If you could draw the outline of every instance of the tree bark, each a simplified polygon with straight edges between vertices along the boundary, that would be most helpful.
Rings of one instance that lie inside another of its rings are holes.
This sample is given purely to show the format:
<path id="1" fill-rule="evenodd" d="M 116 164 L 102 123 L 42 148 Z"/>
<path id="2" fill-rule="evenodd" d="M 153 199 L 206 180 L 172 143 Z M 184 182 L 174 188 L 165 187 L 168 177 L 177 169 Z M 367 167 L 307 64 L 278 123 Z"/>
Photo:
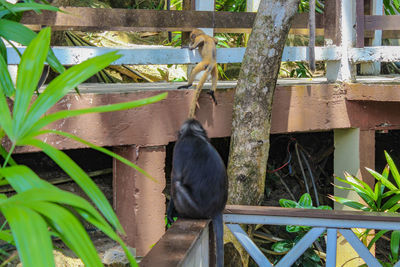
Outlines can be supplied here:
<path id="1" fill-rule="evenodd" d="M 297 11 L 299 0 L 262 0 L 253 27 L 243 61 L 235 93 L 230 151 L 228 166 L 229 186 L 229 204 L 259 205 L 263 199 L 268 155 L 272 102 L 284 46 L 286 38 L 290 28 L 292 19 Z"/>
<path id="2" fill-rule="evenodd" d="M 261 205 L 264 195 L 267 162 L 268 158 L 272 103 L 284 46 L 291 24 L 292 19 L 297 12 L 299 0 L 262 0 L 259 7 L 242 64 L 236 89 L 233 112 L 232 131 L 229 160 L 227 169 L 229 180 L 229 189 L 228 204 Z M 236 252 L 226 248 L 225 259 L 229 259 L 225 266 L 246 266 L 248 262 L 248 256 L 244 254 L 234 237 L 230 236 L 227 241 L 233 243 L 241 256 L 242 262 L 230 262 Z M 230 245 L 225 248 L 234 247 Z"/>

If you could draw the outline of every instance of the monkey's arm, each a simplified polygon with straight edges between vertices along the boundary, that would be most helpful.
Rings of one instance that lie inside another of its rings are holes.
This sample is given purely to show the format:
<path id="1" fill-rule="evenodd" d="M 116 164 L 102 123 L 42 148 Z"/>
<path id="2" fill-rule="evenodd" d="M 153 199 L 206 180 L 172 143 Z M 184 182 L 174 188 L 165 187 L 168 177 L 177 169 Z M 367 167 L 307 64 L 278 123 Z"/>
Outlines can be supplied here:
<path id="1" fill-rule="evenodd" d="M 205 40 L 203 36 L 201 35 L 199 36 L 197 36 L 194 41 L 194 42 L 190 44 L 189 49 L 193 50 L 194 49 L 198 47 L 199 45 L 203 44 Z"/>

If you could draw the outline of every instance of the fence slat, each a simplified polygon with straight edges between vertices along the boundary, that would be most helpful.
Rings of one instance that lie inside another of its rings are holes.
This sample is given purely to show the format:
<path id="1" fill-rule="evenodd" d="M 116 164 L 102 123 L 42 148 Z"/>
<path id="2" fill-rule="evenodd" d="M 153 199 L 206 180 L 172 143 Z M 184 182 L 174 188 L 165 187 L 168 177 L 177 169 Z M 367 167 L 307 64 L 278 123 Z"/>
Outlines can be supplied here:
<path id="1" fill-rule="evenodd" d="M 231 12 L 197 11 L 189 10 L 179 11 L 123 9 L 108 9 L 77 7 L 67 7 L 61 9 L 68 13 L 43 11 L 43 14 L 37 14 L 33 12 L 25 12 L 21 22 L 27 25 L 34 26 L 50 26 L 55 30 L 84 30 L 88 31 L 103 30 L 118 30 L 153 31 L 190 31 L 194 28 L 213 28 L 217 31 L 224 32 L 249 32 L 252 28 L 256 13 L 252 12 Z M 292 28 L 307 28 L 308 22 L 307 13 L 302 13 L 295 16 Z M 317 28 L 323 28 L 323 16 L 317 13 L 316 20 Z"/>

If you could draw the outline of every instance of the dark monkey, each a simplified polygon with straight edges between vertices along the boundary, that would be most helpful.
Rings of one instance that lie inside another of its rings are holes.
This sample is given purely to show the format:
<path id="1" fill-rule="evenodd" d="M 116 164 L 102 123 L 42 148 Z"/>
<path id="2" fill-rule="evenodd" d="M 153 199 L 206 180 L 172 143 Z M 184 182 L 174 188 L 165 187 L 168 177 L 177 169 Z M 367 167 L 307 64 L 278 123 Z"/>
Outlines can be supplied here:
<path id="1" fill-rule="evenodd" d="M 173 214 L 175 210 L 179 217 L 203 219 L 212 219 L 216 245 L 216 262 L 218 267 L 222 267 L 224 259 L 223 244 L 223 222 L 222 215 L 227 199 L 227 176 L 225 166 L 220 156 L 213 146 L 209 142 L 206 131 L 198 121 L 193 119 L 188 119 L 182 126 L 179 132 L 177 141 L 174 148 L 173 159 L 171 189 L 171 199 L 168 207 L 167 216 L 169 222 L 173 221 Z"/>
<path id="2" fill-rule="evenodd" d="M 215 104 L 217 104 L 214 94 L 217 85 L 218 73 L 216 59 L 216 45 L 218 42 L 218 40 L 205 34 L 202 30 L 198 29 L 194 29 L 190 35 L 190 42 L 189 49 L 193 50 L 194 49 L 199 48 L 199 52 L 203 60 L 197 64 L 190 74 L 187 85 L 181 86 L 177 89 L 185 88 L 189 88 L 193 83 L 195 76 L 201 71 L 205 71 L 196 87 L 196 91 L 191 103 L 189 114 L 189 118 L 194 118 L 195 111 L 198 99 L 202 88 L 208 76 L 211 74 L 212 78 L 212 84 L 211 91 L 208 92 L 211 96 Z"/>

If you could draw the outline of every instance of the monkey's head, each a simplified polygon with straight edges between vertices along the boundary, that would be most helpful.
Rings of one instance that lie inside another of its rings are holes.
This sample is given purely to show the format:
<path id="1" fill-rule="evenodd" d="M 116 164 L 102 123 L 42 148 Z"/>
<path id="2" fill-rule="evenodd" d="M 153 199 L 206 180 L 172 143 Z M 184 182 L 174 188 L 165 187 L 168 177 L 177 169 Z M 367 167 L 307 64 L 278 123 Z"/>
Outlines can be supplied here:
<path id="1" fill-rule="evenodd" d="M 203 31 L 199 29 L 196 29 L 192 30 L 192 31 L 190 35 L 190 40 L 193 44 L 195 39 L 195 38 L 200 35 L 204 35 L 205 34 L 204 31 Z"/>
<path id="2" fill-rule="evenodd" d="M 208 137 L 206 132 L 200 122 L 194 119 L 189 119 L 185 121 L 181 127 L 178 134 L 178 139 L 179 139 L 185 136 L 192 135 L 202 138 L 208 141 Z"/>

